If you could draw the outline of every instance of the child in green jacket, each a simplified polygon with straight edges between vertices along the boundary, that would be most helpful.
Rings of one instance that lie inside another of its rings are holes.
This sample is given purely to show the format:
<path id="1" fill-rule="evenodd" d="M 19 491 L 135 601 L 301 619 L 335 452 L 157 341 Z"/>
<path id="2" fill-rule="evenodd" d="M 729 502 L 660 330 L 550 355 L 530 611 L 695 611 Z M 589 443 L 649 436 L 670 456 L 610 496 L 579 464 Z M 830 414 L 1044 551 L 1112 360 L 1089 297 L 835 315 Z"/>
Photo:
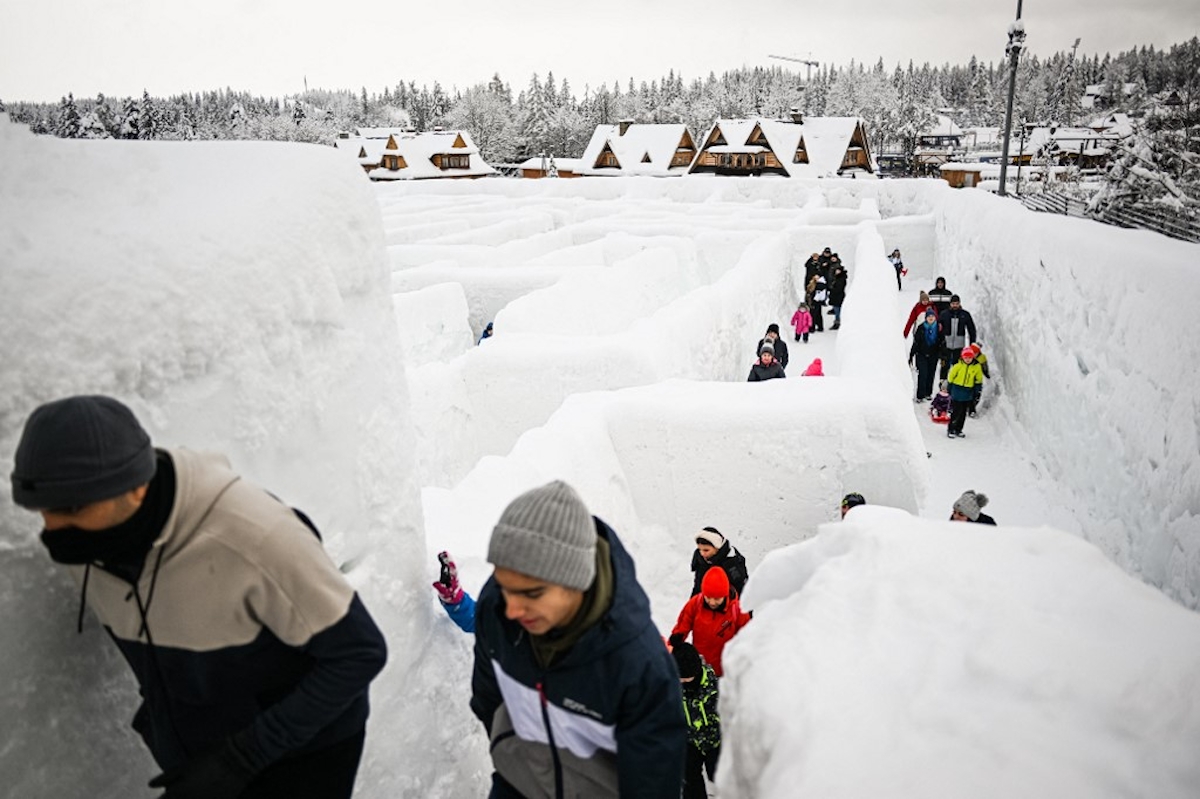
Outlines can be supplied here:
<path id="1" fill-rule="evenodd" d="M 712 666 L 708 665 L 691 644 L 680 642 L 673 646 L 672 653 L 680 674 L 685 715 L 688 727 L 687 736 L 688 745 L 684 778 L 683 799 L 703 799 L 707 796 L 704 777 L 706 772 L 710 781 L 714 779 L 716 763 L 719 755 L 721 734 L 718 710 L 718 681 Z"/>

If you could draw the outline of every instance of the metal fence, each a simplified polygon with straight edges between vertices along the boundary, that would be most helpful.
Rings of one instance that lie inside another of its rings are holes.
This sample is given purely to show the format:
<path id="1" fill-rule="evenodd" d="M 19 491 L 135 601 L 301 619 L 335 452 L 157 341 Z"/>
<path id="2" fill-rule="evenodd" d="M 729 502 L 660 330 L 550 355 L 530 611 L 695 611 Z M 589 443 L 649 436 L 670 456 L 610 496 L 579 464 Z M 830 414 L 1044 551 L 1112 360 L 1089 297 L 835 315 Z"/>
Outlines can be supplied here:
<path id="1" fill-rule="evenodd" d="M 1200 243 L 1200 220 L 1174 214 L 1166 210 L 1129 208 L 1125 209 L 1108 208 L 1098 213 L 1089 212 L 1086 201 L 1056 192 L 1046 192 L 1021 195 L 1020 200 L 1025 207 L 1037 211 L 1090 219 L 1117 226 L 1150 230 L 1173 238 Z"/>

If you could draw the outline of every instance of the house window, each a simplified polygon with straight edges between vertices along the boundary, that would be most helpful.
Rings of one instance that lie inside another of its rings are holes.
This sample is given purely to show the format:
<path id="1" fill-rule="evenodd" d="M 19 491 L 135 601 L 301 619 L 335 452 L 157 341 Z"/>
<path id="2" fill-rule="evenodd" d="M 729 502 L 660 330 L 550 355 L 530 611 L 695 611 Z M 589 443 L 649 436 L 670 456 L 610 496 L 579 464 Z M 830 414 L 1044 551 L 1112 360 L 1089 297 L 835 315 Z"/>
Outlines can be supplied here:
<path id="1" fill-rule="evenodd" d="M 461 155 L 441 154 L 440 166 L 443 170 L 448 169 L 465 169 L 469 168 L 469 155 Z"/>

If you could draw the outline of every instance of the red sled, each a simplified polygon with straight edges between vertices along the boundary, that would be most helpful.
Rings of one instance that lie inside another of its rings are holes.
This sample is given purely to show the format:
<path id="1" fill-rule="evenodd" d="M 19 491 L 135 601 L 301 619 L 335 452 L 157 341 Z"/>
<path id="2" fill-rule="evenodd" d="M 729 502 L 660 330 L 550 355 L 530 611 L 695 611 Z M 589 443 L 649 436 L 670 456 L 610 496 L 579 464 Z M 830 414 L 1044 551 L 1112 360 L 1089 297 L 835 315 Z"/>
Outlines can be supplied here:
<path id="1" fill-rule="evenodd" d="M 930 415 L 932 422 L 940 424 L 947 424 L 950 420 L 950 413 L 940 414 L 936 414 L 931 411 Z"/>

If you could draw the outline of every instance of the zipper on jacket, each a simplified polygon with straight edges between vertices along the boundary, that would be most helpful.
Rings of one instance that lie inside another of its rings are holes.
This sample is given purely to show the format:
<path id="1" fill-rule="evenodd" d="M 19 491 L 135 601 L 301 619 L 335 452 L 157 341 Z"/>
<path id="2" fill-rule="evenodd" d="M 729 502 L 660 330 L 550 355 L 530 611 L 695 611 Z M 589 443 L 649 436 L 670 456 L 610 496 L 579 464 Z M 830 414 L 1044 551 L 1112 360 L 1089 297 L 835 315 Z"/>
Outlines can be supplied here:
<path id="1" fill-rule="evenodd" d="M 562 778 L 562 768 L 552 730 L 548 709 L 549 703 L 543 687 L 543 683 L 539 681 L 536 686 L 540 701 L 543 719 L 547 734 L 553 763 L 555 783 L 555 795 L 557 799 L 564 799 L 564 788 Z"/>

